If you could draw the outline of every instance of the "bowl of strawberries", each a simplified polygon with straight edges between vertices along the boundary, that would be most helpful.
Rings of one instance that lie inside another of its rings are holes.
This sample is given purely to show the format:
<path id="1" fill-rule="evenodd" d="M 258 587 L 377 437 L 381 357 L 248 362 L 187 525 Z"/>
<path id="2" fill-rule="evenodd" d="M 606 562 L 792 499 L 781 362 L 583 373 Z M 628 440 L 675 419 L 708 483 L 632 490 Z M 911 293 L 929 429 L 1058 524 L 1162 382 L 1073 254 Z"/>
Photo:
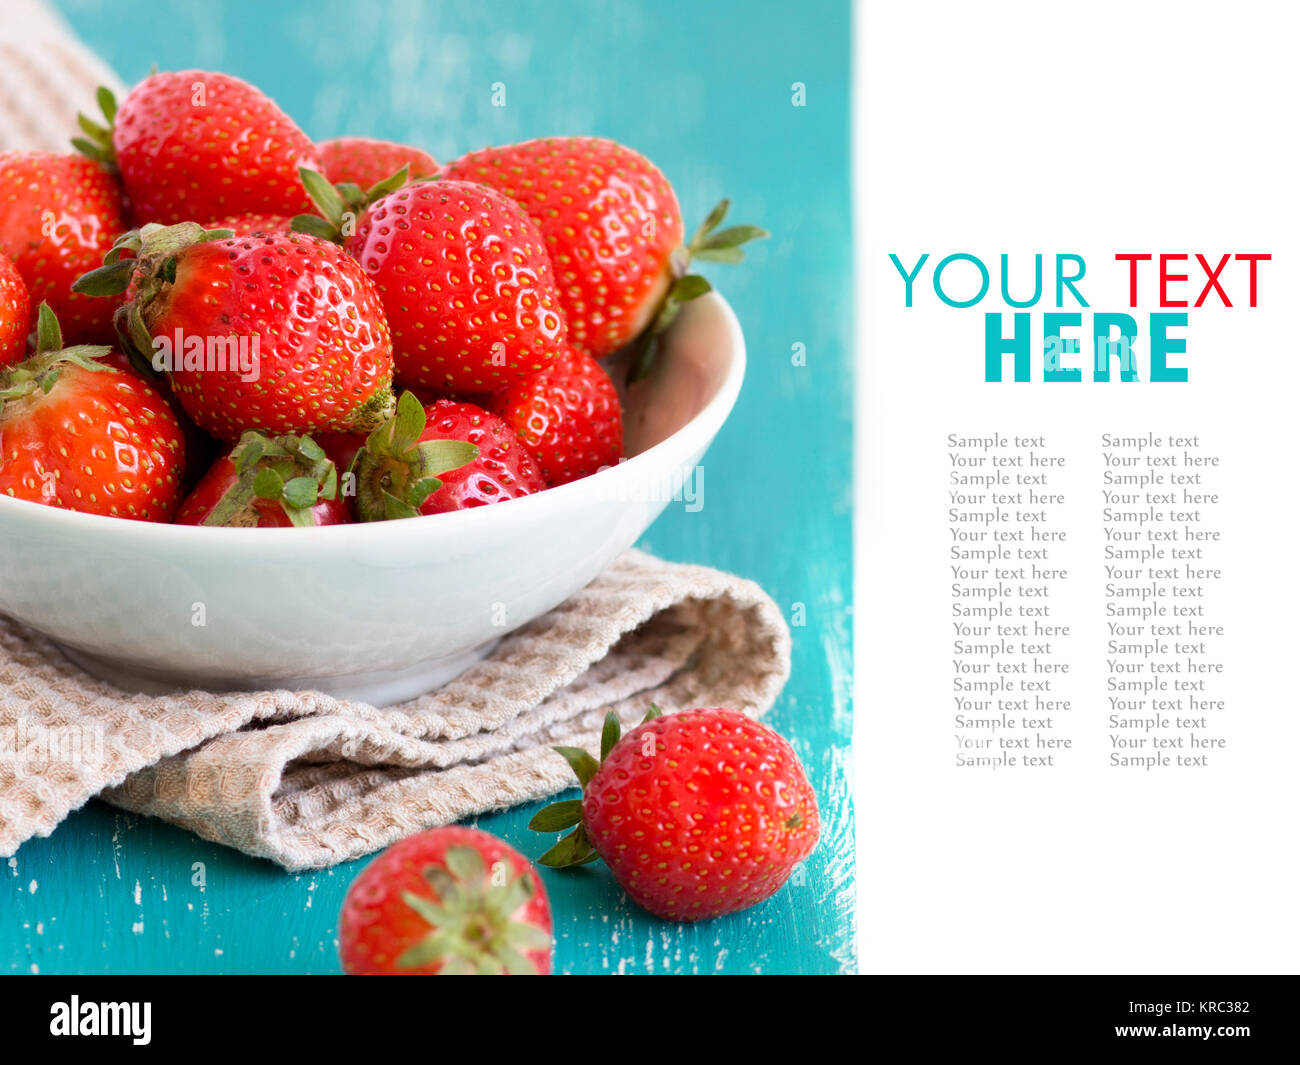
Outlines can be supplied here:
<path id="1" fill-rule="evenodd" d="M 0 611 L 50 637 L 72 661 L 128 690 L 309 688 L 384 705 L 432 689 L 487 653 L 503 635 L 556 606 L 607 568 L 684 489 L 736 400 L 744 373 L 744 338 L 729 305 L 690 267 L 694 261 L 736 262 L 759 228 L 723 225 L 725 202 L 687 240 L 674 190 L 646 157 L 609 139 L 559 136 L 473 152 L 444 165 L 417 148 L 354 137 L 314 144 L 265 94 L 228 74 L 185 71 L 151 74 L 119 102 L 101 89 L 102 119 L 82 116 L 76 154 L 0 152 L 0 399 Z"/>

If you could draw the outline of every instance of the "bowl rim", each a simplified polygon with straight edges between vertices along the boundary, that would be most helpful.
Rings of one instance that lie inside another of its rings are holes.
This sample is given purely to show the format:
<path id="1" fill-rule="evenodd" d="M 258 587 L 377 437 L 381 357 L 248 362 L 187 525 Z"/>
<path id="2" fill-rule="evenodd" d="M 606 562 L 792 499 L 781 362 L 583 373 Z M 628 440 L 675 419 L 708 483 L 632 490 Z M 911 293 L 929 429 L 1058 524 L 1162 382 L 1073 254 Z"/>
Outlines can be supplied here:
<path id="1" fill-rule="evenodd" d="M 440 532 L 472 534 L 475 528 L 484 523 L 504 520 L 497 515 L 500 504 L 393 521 L 357 522 L 311 528 L 311 537 L 287 535 L 283 528 L 237 528 L 179 525 L 172 523 L 139 521 L 64 509 L 0 494 L 0 518 L 16 507 L 14 517 L 50 526 L 52 531 L 78 531 L 99 536 L 128 537 L 174 548 L 187 544 L 229 545 L 245 544 L 263 553 L 271 546 L 291 550 L 331 537 L 379 539 L 391 535 Z M 516 520 L 526 521 L 525 507 L 537 508 L 591 490 L 596 481 L 610 486 L 616 478 L 633 479 L 667 453 L 680 448 L 687 453 L 702 441 L 706 446 L 725 421 L 739 396 L 748 358 L 743 333 L 733 309 L 722 294 L 712 290 L 698 301 L 715 303 L 723 314 L 732 347 L 732 356 L 725 377 L 715 393 L 694 417 L 662 441 L 632 457 L 583 478 L 504 502 Z"/>

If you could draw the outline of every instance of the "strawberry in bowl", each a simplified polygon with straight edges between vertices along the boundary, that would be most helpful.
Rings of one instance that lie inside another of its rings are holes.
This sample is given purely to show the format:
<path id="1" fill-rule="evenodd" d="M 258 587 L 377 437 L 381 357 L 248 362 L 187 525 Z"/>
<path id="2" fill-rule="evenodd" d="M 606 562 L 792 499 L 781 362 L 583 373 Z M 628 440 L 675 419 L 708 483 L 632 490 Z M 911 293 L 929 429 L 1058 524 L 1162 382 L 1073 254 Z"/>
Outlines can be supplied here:
<path id="1" fill-rule="evenodd" d="M 437 170 L 437 163 L 428 153 L 416 147 L 364 137 L 341 137 L 321 142 L 317 146 L 324 174 L 328 181 L 335 184 L 351 184 L 362 190 L 370 189 L 405 167 L 410 180 L 432 176 Z"/>
<path id="2" fill-rule="evenodd" d="M 149 383 L 102 360 L 111 353 L 108 347 L 86 346 L 64 347 L 57 319 L 47 303 L 39 310 L 36 353 L 29 359 L 0 372 L 0 494 L 71 511 L 142 521 L 165 522 L 173 519 L 180 497 L 185 461 L 185 442 L 181 426 L 165 399 Z"/>
<path id="3" fill-rule="evenodd" d="M 544 490 L 547 485 L 534 458 L 502 420 L 473 404 L 439 400 L 422 409 L 413 392 L 403 393 L 395 417 L 372 433 L 351 464 L 357 479 L 357 509 L 363 521 L 376 521 L 436 514 L 502 502 Z"/>
<path id="4" fill-rule="evenodd" d="M 115 304 L 74 292 L 73 283 L 85 272 L 98 266 L 118 235 L 128 228 L 123 190 L 107 165 L 78 155 L 41 152 L 0 152 L 0 189 L 4 190 L 4 206 L 0 213 L 0 252 L 12 260 L 30 295 L 32 312 L 42 302 L 48 303 L 58 319 L 65 338 L 72 344 L 106 344 L 112 342 Z"/>
<path id="5" fill-rule="evenodd" d="M 74 290 L 98 296 L 130 295 L 117 316 L 120 330 L 142 360 L 167 375 L 174 395 L 197 426 L 219 439 L 235 442 L 248 429 L 275 433 L 367 432 L 392 412 L 392 350 L 387 323 L 372 285 L 356 262 L 331 243 L 298 233 L 235 236 L 228 230 L 206 230 L 191 222 L 167 227 L 150 225 L 119 238 L 104 266 L 79 278 Z"/>
<path id="6" fill-rule="evenodd" d="M 239 527 L 299 527 L 343 524 L 353 520 L 352 506 L 340 490 L 337 468 L 323 447 L 307 436 L 286 436 L 270 438 L 256 431 L 246 432 L 238 444 L 216 460 L 183 503 L 176 518 L 176 524 Z"/>
<path id="7" fill-rule="evenodd" d="M 559 355 L 565 339 L 565 326 L 551 263 L 541 232 L 518 203 L 493 189 L 473 182 L 437 181 L 402 185 L 367 203 L 352 233 L 343 232 L 356 205 L 318 175 L 305 170 L 303 179 L 324 217 L 295 219 L 298 228 L 337 240 L 360 263 L 377 290 L 392 333 L 396 378 L 402 386 L 465 395 L 483 394 L 546 367 Z M 405 178 L 404 169 L 393 176 L 393 183 Z"/>

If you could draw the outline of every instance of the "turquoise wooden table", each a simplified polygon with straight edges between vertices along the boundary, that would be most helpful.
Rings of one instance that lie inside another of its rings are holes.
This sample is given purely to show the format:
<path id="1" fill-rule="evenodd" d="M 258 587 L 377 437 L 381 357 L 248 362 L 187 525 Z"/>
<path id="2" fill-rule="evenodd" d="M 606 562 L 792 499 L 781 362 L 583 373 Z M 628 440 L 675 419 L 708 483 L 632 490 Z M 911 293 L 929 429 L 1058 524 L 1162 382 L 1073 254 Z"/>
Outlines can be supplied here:
<path id="1" fill-rule="evenodd" d="M 795 20 L 784 2 L 704 3 L 694 0 L 553 4 L 414 3 L 358 5 L 340 0 L 112 3 L 64 0 L 59 5 L 78 33 L 132 83 L 150 67 L 221 69 L 251 80 L 272 95 L 315 137 L 354 133 L 408 140 L 447 160 L 468 149 L 552 133 L 589 133 L 620 139 L 654 158 L 675 184 L 689 225 L 725 194 L 733 198 L 735 220 L 762 224 L 774 234 L 741 266 L 712 271 L 746 328 L 751 363 L 739 405 L 705 460 L 703 509 L 672 505 L 639 545 L 670 559 L 710 564 L 758 580 L 785 610 L 794 636 L 793 676 L 768 720 L 795 744 L 819 795 L 824 818 L 821 845 L 782 893 L 746 913 L 692 927 L 663 923 L 632 907 L 601 865 L 575 873 L 544 872 L 555 910 L 559 972 L 841 972 L 855 967 L 853 815 L 851 805 L 851 275 L 848 158 L 849 11 L 845 3 L 803 2 Z M 91 803 L 45 840 L 30 841 L 0 873 L 0 968 L 19 972 L 336 973 L 336 917 L 346 887 L 368 860 L 296 876 L 163 824 Z M 478 824 L 536 857 L 546 844 L 525 828 L 535 805 L 479 819 Z M 505 87 L 505 107 L 492 105 L 497 82 Z"/>

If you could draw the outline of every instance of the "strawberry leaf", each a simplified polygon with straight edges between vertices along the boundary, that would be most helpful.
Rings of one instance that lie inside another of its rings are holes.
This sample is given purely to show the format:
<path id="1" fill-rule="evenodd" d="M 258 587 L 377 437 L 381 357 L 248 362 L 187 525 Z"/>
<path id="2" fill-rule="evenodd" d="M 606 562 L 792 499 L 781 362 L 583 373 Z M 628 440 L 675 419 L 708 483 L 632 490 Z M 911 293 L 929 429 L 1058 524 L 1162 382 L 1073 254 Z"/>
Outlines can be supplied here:
<path id="1" fill-rule="evenodd" d="M 284 483 L 280 476 L 275 470 L 268 468 L 261 468 L 256 473 L 252 482 L 253 492 L 258 498 L 269 500 L 280 500 L 284 493 Z"/>
<path id="2" fill-rule="evenodd" d="M 304 476 L 300 476 L 290 479 L 283 487 L 283 501 L 287 508 L 308 509 L 312 507 L 317 503 L 318 491 L 318 484 L 315 478 Z"/>
<path id="3" fill-rule="evenodd" d="M 387 437 L 390 449 L 394 454 L 407 451 L 415 446 L 426 426 L 426 417 L 423 407 L 414 393 L 407 391 L 402 394 L 398 400 L 395 416 L 389 425 Z"/>
<path id="4" fill-rule="evenodd" d="M 584 789 L 599 768 L 599 763 L 586 751 L 580 748 L 564 746 L 556 746 L 552 749 L 563 756 L 574 771 L 580 784 Z"/>
<path id="5" fill-rule="evenodd" d="M 601 738 L 600 756 L 602 762 L 607 758 L 610 752 L 620 739 L 621 733 L 621 725 L 616 714 L 611 711 L 606 714 L 603 726 Z"/>
<path id="6" fill-rule="evenodd" d="M 697 245 L 696 254 L 702 249 L 712 249 L 733 248 L 753 240 L 766 238 L 771 235 L 765 230 L 759 227 L 751 225 L 737 225 L 711 234 Z"/>
<path id="7" fill-rule="evenodd" d="M 136 265 L 135 260 L 118 260 L 83 273 L 72 285 L 72 291 L 91 296 L 109 296 L 118 295 L 126 291 Z"/>
<path id="8" fill-rule="evenodd" d="M 441 474 L 461 467 L 475 460 L 479 454 L 478 447 L 468 442 L 452 439 L 425 441 L 416 447 L 422 459 L 422 470 L 433 475 Z"/>
<path id="9" fill-rule="evenodd" d="M 299 175 L 308 197 L 317 208 L 325 220 L 333 224 L 336 229 L 342 224 L 346 206 L 343 195 L 322 174 L 307 167 L 299 167 Z"/>
<path id="10" fill-rule="evenodd" d="M 671 288 L 669 294 L 669 300 L 680 304 L 698 298 L 712 290 L 711 284 L 703 277 L 699 275 L 689 274 L 677 279 Z"/>
<path id="11" fill-rule="evenodd" d="M 713 208 L 693 236 L 689 244 L 693 249 L 699 241 L 713 231 L 721 223 L 730 207 L 729 199 L 724 199 Z"/>
<path id="12" fill-rule="evenodd" d="M 563 868 L 579 864 L 585 864 L 591 860 L 594 852 L 587 838 L 583 827 L 579 826 L 570 834 L 561 838 L 557 843 L 537 860 L 539 864 L 552 868 Z"/>
<path id="13" fill-rule="evenodd" d="M 57 318 L 47 302 L 42 301 L 38 310 L 37 333 L 37 354 L 43 354 L 58 351 L 63 347 L 61 331 Z"/>
<path id="14" fill-rule="evenodd" d="M 105 86 L 99 86 L 96 92 L 96 100 L 109 127 L 113 126 L 117 111 L 117 104 L 113 92 Z"/>
<path id="15" fill-rule="evenodd" d="M 379 198 L 405 186 L 409 180 L 410 164 L 406 164 L 393 174 L 372 186 L 363 194 L 366 205 L 372 203 Z"/>
<path id="16" fill-rule="evenodd" d="M 296 232 L 302 233 L 331 241 L 337 240 L 339 229 L 324 219 L 314 215 L 302 214 L 294 217 L 291 222 L 291 229 Z"/>
<path id="17" fill-rule="evenodd" d="M 581 821 L 582 813 L 582 800 L 574 799 L 553 803 L 537 813 L 528 824 L 529 829 L 541 832 L 559 832 L 572 827 Z"/>
<path id="18" fill-rule="evenodd" d="M 705 248 L 695 252 L 693 258 L 699 261 L 729 264 L 736 264 L 744 261 L 744 253 L 741 248 Z"/>
<path id="19" fill-rule="evenodd" d="M 482 856 L 475 848 L 466 846 L 454 846 L 448 848 L 445 854 L 445 860 L 448 870 L 459 880 L 466 883 L 484 880 L 486 871 Z"/>

